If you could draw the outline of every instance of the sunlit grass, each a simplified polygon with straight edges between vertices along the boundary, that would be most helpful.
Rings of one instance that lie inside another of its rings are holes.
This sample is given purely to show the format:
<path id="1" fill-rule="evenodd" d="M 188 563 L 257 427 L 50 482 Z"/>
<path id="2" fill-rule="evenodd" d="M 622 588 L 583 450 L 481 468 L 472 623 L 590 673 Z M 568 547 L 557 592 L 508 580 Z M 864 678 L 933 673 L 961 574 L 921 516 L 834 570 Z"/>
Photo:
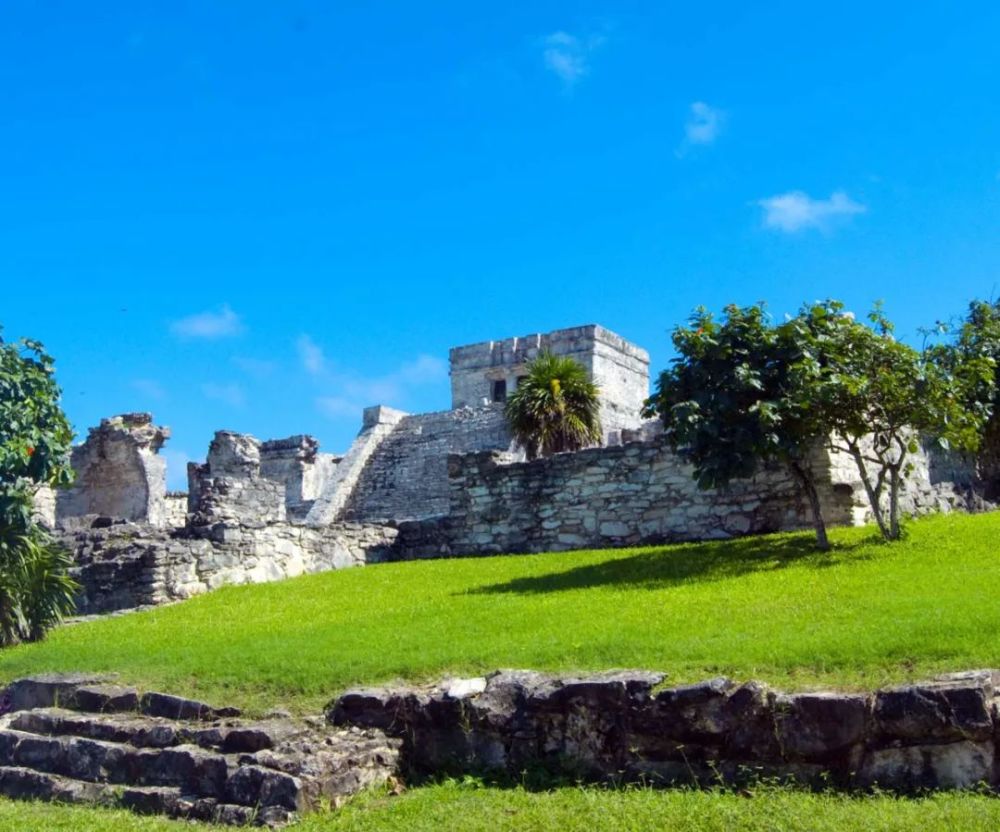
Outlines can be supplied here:
<path id="1" fill-rule="evenodd" d="M 293 828 L 298 832 L 493 832 L 497 830 L 583 832 L 644 832 L 657 829 L 689 832 L 902 832 L 915 829 L 984 832 L 1000 828 L 1000 799 L 982 794 L 942 793 L 919 798 L 806 792 L 791 788 L 765 788 L 752 792 L 629 789 L 565 788 L 542 792 L 498 789 L 449 783 L 416 789 L 397 797 L 365 796 L 336 811 L 310 815 Z M 233 827 L 216 827 L 134 816 L 128 812 L 4 801 L 0 798 L 0 830 L 51 832 L 172 832 L 197 829 L 222 831 Z"/>
<path id="2" fill-rule="evenodd" d="M 226 588 L 183 603 L 146 612 L 60 628 L 45 641 L 0 652 L 0 680 L 51 670 L 118 671 L 123 681 L 261 709 L 283 705 L 298 711 L 314 710 L 344 688 L 353 684 L 487 672 L 502 666 L 568 670 L 638 667 L 665 670 L 671 681 L 687 681 L 721 673 L 798 688 L 825 685 L 867 687 L 947 670 L 1000 665 L 1000 513 L 976 516 L 950 515 L 913 522 L 906 540 L 890 547 L 877 542 L 868 529 L 836 529 L 832 553 L 816 553 L 809 534 L 786 534 L 696 545 L 399 563 L 314 575 L 272 584 Z"/>

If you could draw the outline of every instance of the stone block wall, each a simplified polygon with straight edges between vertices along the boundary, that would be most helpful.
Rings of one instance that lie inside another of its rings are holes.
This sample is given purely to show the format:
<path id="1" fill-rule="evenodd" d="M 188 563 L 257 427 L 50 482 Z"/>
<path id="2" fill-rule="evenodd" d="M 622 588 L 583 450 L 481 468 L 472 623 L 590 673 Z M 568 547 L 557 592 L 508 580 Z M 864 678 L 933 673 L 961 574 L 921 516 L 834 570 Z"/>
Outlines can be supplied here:
<path id="1" fill-rule="evenodd" d="M 415 776 L 496 772 L 518 779 L 525 770 L 541 770 L 591 781 L 706 785 L 752 783 L 760 778 L 787 780 L 820 787 L 879 788 L 910 791 L 1000 786 L 997 758 L 999 672 L 988 670 L 945 675 L 931 682 L 869 692 L 818 692 L 784 694 L 754 680 L 740 685 L 723 677 L 692 685 L 660 687 L 665 674 L 645 671 L 622 671 L 567 677 L 517 670 L 499 671 L 485 678 L 454 680 L 420 688 L 384 688 L 350 691 L 330 704 L 326 718 L 335 725 L 377 728 L 401 739 L 404 771 Z"/>
<path id="2" fill-rule="evenodd" d="M 81 585 L 77 611 L 84 615 L 181 600 L 225 585 L 264 582 L 384 560 L 397 532 L 393 528 L 340 524 L 322 529 L 281 523 L 250 527 L 235 524 L 173 531 L 144 524 L 122 523 L 59 532 L 61 541 L 74 553 L 76 564 L 72 572 Z"/>
<path id="3" fill-rule="evenodd" d="M 283 522 L 288 518 L 284 482 L 264 478 L 261 471 L 261 442 L 249 435 L 219 430 L 212 439 L 205 464 L 189 463 L 189 512 L 195 525 L 204 526 L 215 524 L 246 524 L 260 526 L 273 522 Z"/>
<path id="4" fill-rule="evenodd" d="M 263 478 L 284 483 L 286 510 L 289 516 L 304 516 L 322 491 L 326 483 L 332 476 L 341 458 L 332 454 L 318 453 L 319 443 L 314 437 L 303 435 L 297 435 L 284 439 L 264 441 L 260 447 L 260 474 Z"/>
<path id="5" fill-rule="evenodd" d="M 494 449 L 507 451 L 512 443 L 503 412 L 503 404 L 477 408 L 465 408 L 435 413 L 402 416 L 360 473 L 343 513 L 343 518 L 367 522 L 421 518 L 447 512 L 449 507 L 448 454 Z"/>
<path id="6" fill-rule="evenodd" d="M 935 511 L 946 512 L 958 509 L 981 510 L 994 507 L 983 499 L 977 477 L 975 460 L 960 454 L 945 451 L 930 441 L 920 441 L 918 452 L 908 457 L 912 468 L 900 497 L 900 508 L 904 515 L 917 516 Z M 840 523 L 860 525 L 874 521 L 867 495 L 853 458 L 840 450 L 826 453 L 826 463 L 831 481 L 838 484 L 840 493 L 848 499 L 847 515 Z M 888 509 L 887 494 L 883 502 Z"/>
<path id="7" fill-rule="evenodd" d="M 305 517 L 305 522 L 309 525 L 319 527 L 338 521 L 342 518 L 364 471 L 375 457 L 386 440 L 395 430 L 400 421 L 409 415 L 402 411 L 380 405 L 364 409 L 362 428 L 349 450 L 338 463 L 336 469 L 327 480 Z"/>
<path id="8" fill-rule="evenodd" d="M 587 450 L 526 462 L 512 462 L 508 456 L 492 452 L 449 457 L 449 502 L 447 515 L 401 524 L 395 554 L 401 558 L 551 551 L 702 540 L 812 527 L 808 507 L 796 482 L 780 467 L 765 470 L 753 478 L 732 483 L 728 488 L 704 491 L 697 487 L 690 467 L 673 454 L 664 438 Z M 852 460 L 817 448 L 815 462 L 826 521 L 831 525 L 855 525 L 868 521 L 867 502 Z M 903 508 L 909 514 L 969 507 L 969 490 L 940 475 L 939 468 L 954 476 L 954 461 L 925 453 L 914 456 L 915 467 L 904 493 Z"/>
<path id="9" fill-rule="evenodd" d="M 167 492 L 164 502 L 164 521 L 163 526 L 168 529 L 176 529 L 185 526 L 187 522 L 188 498 L 188 492 Z"/>

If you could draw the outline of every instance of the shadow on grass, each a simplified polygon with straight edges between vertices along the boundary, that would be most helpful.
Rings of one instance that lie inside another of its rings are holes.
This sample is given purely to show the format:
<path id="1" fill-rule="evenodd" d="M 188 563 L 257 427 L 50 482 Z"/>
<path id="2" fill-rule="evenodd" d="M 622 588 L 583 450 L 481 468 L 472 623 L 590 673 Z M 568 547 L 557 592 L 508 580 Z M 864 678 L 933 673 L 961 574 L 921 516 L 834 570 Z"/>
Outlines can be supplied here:
<path id="1" fill-rule="evenodd" d="M 784 537 L 763 536 L 641 550 L 633 555 L 543 575 L 524 577 L 469 590 L 467 594 L 534 594 L 613 586 L 635 589 L 656 589 L 685 583 L 716 581 L 754 573 L 779 570 L 799 563 L 821 570 L 850 561 L 871 559 L 871 551 L 857 551 L 869 548 L 877 542 L 871 538 L 847 544 L 837 544 L 828 552 L 818 551 L 811 533 Z"/>

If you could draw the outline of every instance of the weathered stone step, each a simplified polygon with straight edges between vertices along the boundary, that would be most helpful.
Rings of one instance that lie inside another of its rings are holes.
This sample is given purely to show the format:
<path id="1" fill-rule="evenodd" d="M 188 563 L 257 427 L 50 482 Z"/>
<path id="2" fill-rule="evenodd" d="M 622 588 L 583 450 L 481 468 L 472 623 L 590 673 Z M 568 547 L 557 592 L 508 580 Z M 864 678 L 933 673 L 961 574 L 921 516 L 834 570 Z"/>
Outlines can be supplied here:
<path id="1" fill-rule="evenodd" d="M 140 694 L 135 689 L 112 685 L 97 677 L 55 674 L 14 681 L 0 696 L 0 795 L 120 806 L 135 811 L 188 819 L 228 823 L 280 824 L 327 801 L 335 805 L 366 787 L 391 780 L 397 772 L 400 742 L 377 730 L 323 728 L 320 720 L 293 722 L 290 718 L 253 722 L 234 718 L 239 712 L 161 693 Z"/>
<path id="2" fill-rule="evenodd" d="M 14 766 L 0 766 L 0 794 L 8 798 L 54 801 L 69 803 L 83 803 L 101 805 L 112 805 L 115 801 L 115 790 L 104 784 L 84 782 L 46 772 L 40 772 L 30 768 Z"/>
<path id="3" fill-rule="evenodd" d="M 231 763 L 225 756 L 190 745 L 167 748 L 134 748 L 124 744 L 71 736 L 60 737 L 46 736 L 10 729 L 0 730 L 0 764 L 27 768 L 89 782 L 179 787 L 189 794 L 220 799 L 225 793 Z"/>
<path id="4" fill-rule="evenodd" d="M 142 695 L 134 688 L 110 684 L 108 676 L 80 674 L 42 674 L 13 681 L 5 690 L 6 710 L 15 711 L 53 707 L 59 707 L 94 713 L 111 713 L 138 712 L 149 716 L 180 720 L 210 721 L 240 716 L 240 710 L 232 707 L 217 708 L 200 701 L 158 692 L 148 692 Z"/>
<path id="5" fill-rule="evenodd" d="M 163 748 L 188 744 L 225 753 L 250 753 L 274 747 L 277 743 L 303 731 L 289 722 L 275 721 L 266 724 L 229 721 L 208 725 L 201 723 L 188 723 L 133 714 L 92 714 L 58 708 L 45 708 L 36 710 L 16 712 L 10 719 L 10 727 L 16 730 L 50 736 L 74 736 L 114 743 L 125 743 L 142 748 Z"/>
<path id="6" fill-rule="evenodd" d="M 289 813 L 276 807 L 259 809 L 184 794 L 180 788 L 159 786 L 132 786 L 124 787 L 90 782 L 24 767 L 0 766 L 0 795 L 15 799 L 24 799 L 125 808 L 141 814 L 159 814 L 175 818 L 244 825 L 255 821 L 272 824 L 283 823 L 290 818 Z"/>

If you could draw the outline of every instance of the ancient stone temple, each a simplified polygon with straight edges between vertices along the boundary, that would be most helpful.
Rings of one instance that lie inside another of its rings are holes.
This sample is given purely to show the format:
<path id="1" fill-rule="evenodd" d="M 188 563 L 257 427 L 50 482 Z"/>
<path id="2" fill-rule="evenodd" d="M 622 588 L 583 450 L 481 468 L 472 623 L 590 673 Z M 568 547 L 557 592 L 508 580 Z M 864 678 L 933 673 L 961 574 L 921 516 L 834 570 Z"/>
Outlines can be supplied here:
<path id="1" fill-rule="evenodd" d="M 103 420 L 72 453 L 77 483 L 55 495 L 41 491 L 35 510 L 76 554 L 81 611 L 98 612 L 180 599 L 227 584 L 275 580 L 305 573 L 395 559 L 548 551 L 711 539 L 810 527 L 809 512 L 797 484 L 781 469 L 769 469 L 718 492 L 698 489 L 688 467 L 659 434 L 658 423 L 641 420 L 641 407 L 648 393 L 648 357 L 645 351 L 600 326 L 586 326 L 451 349 L 452 409 L 413 415 L 380 404 L 366 408 L 358 436 L 344 454 L 322 453 L 315 438 L 303 435 L 265 441 L 233 431 L 216 432 L 203 463 L 188 464 L 188 494 L 167 494 L 161 449 L 170 434 L 147 413 L 129 413 Z M 526 364 L 542 350 L 576 358 L 600 386 L 605 435 L 601 446 L 529 462 L 512 443 L 503 410 Z M 910 514 L 967 507 L 977 501 L 969 464 L 930 449 L 916 456 L 902 505 Z M 828 523 L 855 524 L 868 520 L 866 499 L 851 460 L 817 447 L 814 467 Z"/>
<path id="2" fill-rule="evenodd" d="M 583 366 L 600 388 L 601 419 L 606 435 L 640 427 L 642 406 L 649 393 L 649 357 L 646 351 L 601 326 L 589 325 L 451 348 L 450 353 L 450 371 L 453 409 L 503 403 L 509 393 L 515 390 L 527 364 L 542 351 L 573 358 Z"/>

